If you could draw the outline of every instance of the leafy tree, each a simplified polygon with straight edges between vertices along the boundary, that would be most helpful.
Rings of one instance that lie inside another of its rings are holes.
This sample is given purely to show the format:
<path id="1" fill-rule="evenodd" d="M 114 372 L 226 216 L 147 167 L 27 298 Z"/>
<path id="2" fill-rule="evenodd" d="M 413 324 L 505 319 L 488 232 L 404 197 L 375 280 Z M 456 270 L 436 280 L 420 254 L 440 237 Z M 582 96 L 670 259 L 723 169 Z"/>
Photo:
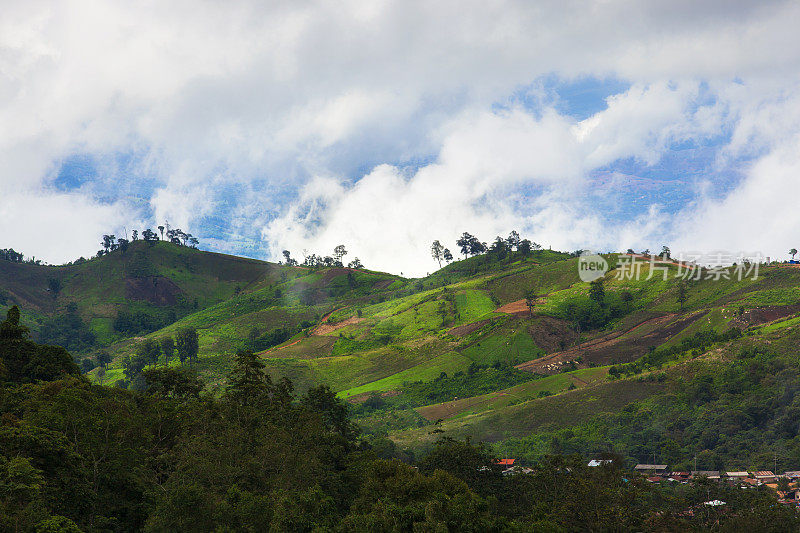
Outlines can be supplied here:
<path id="1" fill-rule="evenodd" d="M 265 365 L 258 356 L 251 351 L 239 350 L 235 356 L 234 361 L 234 368 L 229 376 L 226 391 L 226 395 L 239 403 L 244 404 L 254 401 L 268 393 L 271 381 L 264 370 Z"/>
<path id="2" fill-rule="evenodd" d="M 357 256 L 356 258 L 355 258 L 348 264 L 348 268 L 359 269 L 360 269 L 364 268 L 362 263 L 361 262 Z"/>
<path id="3" fill-rule="evenodd" d="M 60 278 L 48 278 L 48 287 L 53 296 L 54 299 L 57 298 L 62 288 L 62 283 Z"/>
<path id="4" fill-rule="evenodd" d="M 157 234 L 154 232 L 149 228 L 148 228 L 143 231 L 142 236 L 143 240 L 151 245 L 152 245 L 156 242 L 155 241 L 159 240 Z"/>
<path id="5" fill-rule="evenodd" d="M 662 248 L 661 255 L 663 259 L 667 260 L 671 258 L 671 251 L 669 247 L 665 245 Z"/>
<path id="6" fill-rule="evenodd" d="M 124 253 L 126 252 L 128 248 L 130 243 L 127 239 L 122 238 L 118 239 L 117 244 L 118 248 Z"/>
<path id="7" fill-rule="evenodd" d="M 441 262 L 443 258 L 443 254 L 444 248 L 442 244 L 441 244 L 439 240 L 434 240 L 431 246 L 431 254 L 432 258 L 438 262 L 440 269 L 441 267 Z"/>
<path id="8" fill-rule="evenodd" d="M 98 352 L 96 358 L 99 365 L 103 368 L 107 368 L 112 359 L 110 353 L 104 350 L 100 350 L 102 351 Z"/>
<path id="9" fill-rule="evenodd" d="M 137 347 L 137 355 L 142 358 L 145 364 L 152 365 L 156 364 L 161 353 L 161 348 L 158 341 L 154 339 L 146 339 Z"/>
<path id="10" fill-rule="evenodd" d="M 21 315 L 19 308 L 15 305 L 8 309 L 6 316 L 6 320 L 0 324 L 0 340 L 24 340 L 28 335 L 28 328 L 19 324 Z"/>
<path id="11" fill-rule="evenodd" d="M 122 362 L 123 372 L 128 382 L 131 382 L 139 376 L 148 363 L 146 359 L 140 354 L 137 353 L 133 355 L 125 357 Z"/>
<path id="12" fill-rule="evenodd" d="M 137 241 L 139 237 L 138 232 L 139 231 L 134 229 L 132 232 L 132 241 Z"/>
<path id="13" fill-rule="evenodd" d="M 159 339 L 160 348 L 165 360 L 165 365 L 169 365 L 170 359 L 174 356 L 175 348 L 175 344 L 173 339 L 170 335 Z"/>
<path id="14" fill-rule="evenodd" d="M 525 301 L 529 311 L 529 315 L 532 315 L 532 310 L 535 304 L 537 297 L 536 293 L 533 289 L 529 289 L 525 291 Z"/>
<path id="15" fill-rule="evenodd" d="M 628 311 L 630 310 L 630 304 L 633 300 L 633 296 L 631 292 L 627 290 L 623 290 L 620 294 L 620 298 L 622 302 L 624 302 Z"/>
<path id="16" fill-rule="evenodd" d="M 199 339 L 196 329 L 191 327 L 179 329 L 175 341 L 179 358 L 182 363 L 186 361 L 193 362 L 196 360 L 199 349 Z"/>
<path id="17" fill-rule="evenodd" d="M 516 230 L 512 230 L 509 235 L 506 239 L 506 243 L 507 247 L 511 250 L 518 250 L 518 247 L 521 242 L 521 238 L 519 234 Z"/>
<path id="18" fill-rule="evenodd" d="M 164 233 L 165 227 L 166 226 L 160 225 L 157 228 L 159 231 L 161 235 L 161 239 L 163 240 Z"/>
<path id="19" fill-rule="evenodd" d="M 453 258 L 452 254 L 448 248 L 444 248 L 442 255 L 443 259 L 448 263 L 450 263 L 453 259 Z"/>
<path id="20" fill-rule="evenodd" d="M 499 261 L 505 259 L 509 249 L 507 244 L 505 240 L 499 236 L 497 236 L 490 249 L 490 251 L 496 256 Z"/>
<path id="21" fill-rule="evenodd" d="M 472 252 L 473 243 L 478 240 L 472 235 L 465 231 L 460 238 L 456 242 L 465 258 Z"/>
<path id="22" fill-rule="evenodd" d="M 103 235 L 101 244 L 106 253 L 112 250 L 115 243 L 115 235 Z"/>
<path id="23" fill-rule="evenodd" d="M 147 384 L 145 391 L 147 394 L 163 398 L 170 398 L 180 400 L 198 399 L 205 384 L 191 371 L 184 369 L 165 368 L 161 367 L 156 367 L 145 370 L 143 374 Z"/>
<path id="24" fill-rule="evenodd" d="M 523 258 L 527 258 L 530 254 L 532 250 L 532 245 L 531 241 L 527 239 L 523 239 L 518 243 L 517 248 L 518 252 L 522 255 Z"/>
<path id="25" fill-rule="evenodd" d="M 676 299 L 680 306 L 680 311 L 683 311 L 685 304 L 688 299 L 688 286 L 686 280 L 680 280 L 677 285 L 677 290 Z"/>
<path id="26" fill-rule="evenodd" d="M 335 247 L 333 253 L 333 257 L 337 266 L 343 266 L 343 257 L 348 253 L 345 248 L 345 246 L 340 244 Z"/>
<path id="27" fill-rule="evenodd" d="M 796 259 L 795 258 L 795 256 L 798 252 L 799 251 L 795 248 L 791 248 L 789 251 L 790 255 L 792 256 L 792 260 Z"/>
<path id="28" fill-rule="evenodd" d="M 598 303 L 602 308 L 605 304 L 605 292 L 603 284 L 603 280 L 604 279 L 600 278 L 595 280 L 590 283 L 589 298 Z"/>

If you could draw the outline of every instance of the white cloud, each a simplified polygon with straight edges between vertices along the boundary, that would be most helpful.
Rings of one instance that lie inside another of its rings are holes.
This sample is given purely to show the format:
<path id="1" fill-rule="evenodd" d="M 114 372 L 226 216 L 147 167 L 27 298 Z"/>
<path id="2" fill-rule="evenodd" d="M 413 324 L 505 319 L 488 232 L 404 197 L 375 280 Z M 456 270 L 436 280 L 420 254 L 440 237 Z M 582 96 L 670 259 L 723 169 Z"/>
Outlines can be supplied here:
<path id="1" fill-rule="evenodd" d="M 224 3 L 187 1 L 137 3 L 76 0 L 7 3 L 0 18 L 0 195 L 21 201 L 28 213 L 43 207 L 38 198 L 50 198 L 54 164 L 70 154 L 147 153 L 122 180 L 153 181 L 150 203 L 157 217 L 179 221 L 187 227 L 219 204 L 199 194 L 227 184 L 240 184 L 254 224 L 276 213 L 286 190 L 300 190 L 298 205 L 285 207 L 265 232 L 275 253 L 284 242 L 309 249 L 335 242 L 345 232 L 373 258 L 373 265 L 397 263 L 398 258 L 377 244 L 380 234 L 363 224 L 348 223 L 354 211 L 383 225 L 401 243 L 433 232 L 441 236 L 462 230 L 457 217 L 484 236 L 526 223 L 553 244 L 573 245 L 595 224 L 576 225 L 570 196 L 589 171 L 626 156 L 654 163 L 672 141 L 703 137 L 729 127 L 735 131 L 725 164 L 744 152 L 767 153 L 792 135 L 797 124 L 785 110 L 798 81 L 800 54 L 795 26 L 800 12 L 797 2 L 572 2 L 248 2 Z M 536 115 L 513 107 L 508 113 L 490 112 L 491 106 L 547 74 L 564 78 L 613 76 L 633 83 L 633 89 L 609 100 L 609 109 L 579 124 L 546 108 Z M 117 215 L 122 205 L 136 216 L 147 216 L 131 198 L 106 198 L 89 184 L 70 195 L 78 218 L 93 219 L 98 207 Z M 340 191 L 324 193 L 326 208 L 311 209 L 319 219 L 311 229 L 299 213 L 308 207 L 312 176 L 328 176 Z M 119 220 L 110 215 L 104 227 L 62 221 L 86 248 Z M 54 261 L 63 256 L 61 249 L 38 232 L 30 235 L 33 252 Z M 380 163 L 433 158 L 437 160 L 411 176 Z M 532 183 L 546 196 L 528 195 L 525 201 L 504 197 Z M 375 213 L 352 198 L 385 203 Z M 0 246 L 15 228 L 0 223 Z M 694 110 L 703 93 L 717 101 Z M 596 232 L 609 243 L 619 228 Z M 413 223 L 402 220 L 403 213 L 421 213 Z M 240 220 L 230 230 L 234 233 L 248 222 Z M 364 165 L 377 168 L 362 178 Z"/>

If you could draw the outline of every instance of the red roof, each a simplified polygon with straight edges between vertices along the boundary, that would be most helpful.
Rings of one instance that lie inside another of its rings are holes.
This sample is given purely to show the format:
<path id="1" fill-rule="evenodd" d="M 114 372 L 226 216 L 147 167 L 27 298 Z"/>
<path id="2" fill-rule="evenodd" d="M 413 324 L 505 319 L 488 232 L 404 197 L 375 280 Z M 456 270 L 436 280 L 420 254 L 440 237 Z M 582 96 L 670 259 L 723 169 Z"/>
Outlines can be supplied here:
<path id="1" fill-rule="evenodd" d="M 503 466 L 512 466 L 516 460 L 512 458 L 511 459 L 507 458 L 505 459 L 500 459 L 496 461 L 496 464 Z"/>

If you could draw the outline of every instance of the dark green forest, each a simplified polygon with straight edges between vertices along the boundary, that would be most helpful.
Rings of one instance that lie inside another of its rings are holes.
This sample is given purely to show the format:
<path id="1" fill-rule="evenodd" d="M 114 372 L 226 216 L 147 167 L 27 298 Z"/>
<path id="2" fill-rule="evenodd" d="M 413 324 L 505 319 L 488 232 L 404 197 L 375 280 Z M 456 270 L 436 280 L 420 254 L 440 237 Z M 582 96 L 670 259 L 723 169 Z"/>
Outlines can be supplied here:
<path id="1" fill-rule="evenodd" d="M 89 384 L 66 350 L 29 341 L 14 307 L 0 327 L 0 528 L 7 531 L 586 531 L 636 530 L 675 531 L 715 529 L 725 531 L 784 531 L 800 527 L 796 512 L 777 504 L 768 489 L 744 491 L 712 483 L 661 489 L 624 470 L 620 457 L 600 468 L 587 468 L 582 457 L 554 454 L 538 459 L 529 474 L 502 476 L 488 446 L 445 437 L 415 462 L 386 439 L 363 439 L 349 415 L 349 407 L 323 384 L 297 396 L 290 380 L 271 381 L 257 355 L 239 351 L 223 392 L 216 396 L 202 394 L 203 384 L 189 368 L 154 367 L 144 371 L 146 387 L 143 393 Z M 702 507 L 702 501 L 717 497 L 729 502 L 724 511 Z M 716 390 L 711 382 L 708 396 L 696 392 L 690 401 L 708 403 Z"/>

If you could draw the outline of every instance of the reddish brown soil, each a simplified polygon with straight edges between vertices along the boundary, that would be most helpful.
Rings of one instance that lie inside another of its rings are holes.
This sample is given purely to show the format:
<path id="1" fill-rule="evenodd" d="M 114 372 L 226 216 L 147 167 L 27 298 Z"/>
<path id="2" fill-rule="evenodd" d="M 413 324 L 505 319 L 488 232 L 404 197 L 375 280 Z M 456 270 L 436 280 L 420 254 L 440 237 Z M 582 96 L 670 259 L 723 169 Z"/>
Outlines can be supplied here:
<path id="1" fill-rule="evenodd" d="M 516 366 L 520 370 L 543 373 L 554 373 L 560 371 L 563 365 L 581 357 L 584 363 L 593 362 L 599 364 L 607 364 L 630 361 L 645 354 L 649 346 L 656 346 L 667 341 L 674 335 L 705 314 L 704 312 L 680 317 L 674 314 L 648 319 L 625 331 L 612 333 L 583 343 L 567 350 L 556 352 L 535 360 L 529 361 Z M 643 327 L 656 328 L 652 331 L 640 336 L 629 336 L 628 334 Z"/>
<path id="2" fill-rule="evenodd" d="M 736 323 L 745 327 L 769 322 L 790 316 L 800 313 L 800 303 L 795 304 L 778 306 L 768 306 L 744 310 L 744 314 L 736 319 Z"/>
<path id="3" fill-rule="evenodd" d="M 480 321 L 455 327 L 451 329 L 446 333 L 453 336 L 460 337 L 466 336 L 476 331 L 482 327 L 486 324 L 490 322 L 490 319 Z"/>
<path id="4" fill-rule="evenodd" d="M 567 321 L 551 317 L 543 316 L 535 317 L 529 323 L 527 327 L 527 331 L 536 345 L 547 353 L 550 353 L 563 350 L 564 347 L 573 345 L 578 339 L 578 335 Z"/>
<path id="5" fill-rule="evenodd" d="M 334 324 L 330 324 L 323 322 L 314 329 L 313 334 L 319 336 L 328 335 L 340 329 L 350 325 L 356 324 L 364 320 L 363 318 L 355 317 L 351 317 L 340 322 Z"/>
<path id="6" fill-rule="evenodd" d="M 510 314 L 529 314 L 529 310 L 526 303 L 526 299 L 520 300 L 508 303 L 496 309 L 496 312 Z M 541 299 L 537 299 L 534 303 L 539 305 L 545 301 Z"/>
<path id="7" fill-rule="evenodd" d="M 125 278 L 126 298 L 134 300 L 140 300 L 147 301 L 157 306 L 168 306 L 176 304 L 182 292 L 180 288 L 169 279 L 161 276 L 155 276 L 143 278 Z"/>

